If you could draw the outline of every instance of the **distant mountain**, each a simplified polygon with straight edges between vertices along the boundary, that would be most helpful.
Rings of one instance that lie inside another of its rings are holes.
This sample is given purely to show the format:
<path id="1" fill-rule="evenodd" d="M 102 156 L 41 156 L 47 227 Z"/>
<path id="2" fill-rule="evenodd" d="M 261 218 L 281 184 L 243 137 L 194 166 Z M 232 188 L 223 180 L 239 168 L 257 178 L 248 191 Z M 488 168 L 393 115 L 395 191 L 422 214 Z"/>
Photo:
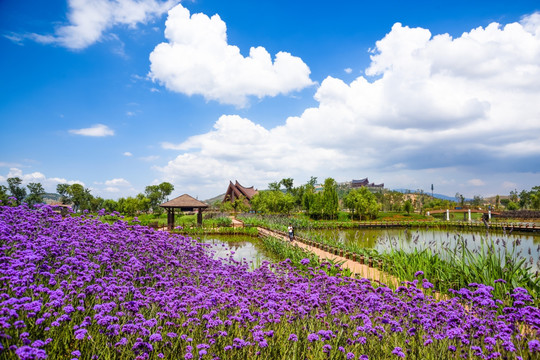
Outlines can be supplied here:
<path id="1" fill-rule="evenodd" d="M 225 193 L 218 195 L 212 198 L 205 200 L 203 200 L 203 202 L 208 204 L 211 205 L 217 201 L 218 201 L 222 202 L 225 196 Z"/>
<path id="2" fill-rule="evenodd" d="M 442 194 L 434 193 L 433 196 L 435 198 L 441 199 L 443 200 L 456 201 L 456 198 Z M 408 194 L 406 193 L 414 194 L 418 194 L 419 192 L 415 190 L 403 189 L 395 189 L 392 191 L 402 192 L 400 193 Z M 428 195 L 432 195 L 431 194 L 430 192 L 424 192 L 424 194 Z"/>
<path id="3" fill-rule="evenodd" d="M 60 202 L 61 197 L 62 196 L 56 193 L 46 193 L 43 195 L 43 199 L 45 203 L 56 203 Z"/>

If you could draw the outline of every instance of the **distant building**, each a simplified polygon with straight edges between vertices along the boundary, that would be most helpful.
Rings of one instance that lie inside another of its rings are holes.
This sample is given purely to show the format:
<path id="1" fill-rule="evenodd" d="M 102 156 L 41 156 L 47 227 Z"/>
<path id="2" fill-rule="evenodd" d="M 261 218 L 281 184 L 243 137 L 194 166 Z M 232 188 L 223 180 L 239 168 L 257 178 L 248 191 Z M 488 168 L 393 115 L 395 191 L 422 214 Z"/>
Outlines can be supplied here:
<path id="1" fill-rule="evenodd" d="M 372 189 L 383 189 L 384 187 L 384 183 L 379 184 L 371 183 L 369 181 L 367 177 L 366 178 L 358 180 L 352 180 L 350 184 L 351 187 L 354 188 L 366 187 Z"/>
<path id="2" fill-rule="evenodd" d="M 254 195 L 258 194 L 258 190 L 253 187 L 244 187 L 237 181 L 233 184 L 231 180 L 224 197 L 223 202 L 233 202 L 239 198 L 245 198 L 249 202 Z"/>

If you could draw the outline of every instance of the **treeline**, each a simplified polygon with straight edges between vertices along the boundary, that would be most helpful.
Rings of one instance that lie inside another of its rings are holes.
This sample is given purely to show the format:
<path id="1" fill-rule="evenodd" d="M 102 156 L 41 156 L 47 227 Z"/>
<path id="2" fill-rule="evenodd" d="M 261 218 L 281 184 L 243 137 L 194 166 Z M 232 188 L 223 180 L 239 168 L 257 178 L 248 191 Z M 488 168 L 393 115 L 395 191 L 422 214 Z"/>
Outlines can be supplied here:
<path id="1" fill-rule="evenodd" d="M 337 184 L 333 178 L 327 178 L 322 185 L 317 185 L 317 177 L 313 177 L 305 184 L 294 187 L 292 178 L 285 178 L 280 181 L 269 183 L 268 190 L 261 191 L 253 197 L 250 203 L 252 210 L 262 213 L 273 213 L 288 214 L 292 212 L 302 211 L 314 219 L 337 219 L 340 211 L 344 210 L 348 211 L 352 219 L 366 220 L 375 219 L 380 211 L 389 212 L 413 212 L 424 213 L 429 210 L 442 209 L 449 209 L 460 206 L 484 207 L 489 204 L 480 196 L 477 195 L 467 201 L 463 195 L 456 193 L 456 201 L 451 200 L 435 198 L 421 190 L 405 193 L 386 189 L 365 187 L 353 188 L 345 184 Z M 523 191 L 519 194 L 515 191 L 510 193 L 510 199 L 499 200 L 498 196 L 495 208 L 499 209 L 503 207 L 509 210 L 514 209 L 540 209 L 540 186 L 536 186 L 529 191 Z M 244 211 L 249 210 L 249 205 L 244 199 L 237 199 L 234 203 L 226 202 L 219 205 L 223 211 L 231 210 Z"/>
<path id="2" fill-rule="evenodd" d="M 510 192 L 510 195 L 508 199 L 501 199 L 500 204 L 504 206 L 507 210 L 512 211 L 521 209 L 524 210 L 540 210 L 540 186 L 535 186 L 529 191 L 524 190 L 519 193 L 515 190 Z"/>
<path id="3" fill-rule="evenodd" d="M 366 187 L 352 189 L 341 186 L 332 178 L 327 178 L 321 186 L 317 186 L 317 177 L 312 177 L 307 183 L 297 187 L 293 187 L 293 179 L 285 178 L 278 182 L 269 183 L 269 190 L 261 191 L 251 199 L 251 210 L 262 213 L 277 213 L 288 214 L 294 211 L 303 211 L 312 219 L 323 219 L 334 220 L 338 218 L 340 210 L 348 210 L 352 218 L 364 220 L 376 218 L 379 211 L 384 208 L 382 204 L 386 201 L 392 208 L 401 210 L 404 206 L 403 194 L 393 192 L 389 195 L 387 191 L 372 192 Z M 240 198 L 235 203 L 247 205 Z"/>
<path id="4" fill-rule="evenodd" d="M 108 213 L 117 212 L 131 216 L 140 213 L 147 213 L 151 211 L 155 214 L 160 214 L 164 211 L 159 205 L 166 201 L 167 197 L 174 191 L 174 186 L 170 183 L 164 182 L 158 185 L 150 185 L 145 187 L 145 191 L 133 197 L 121 198 L 117 200 L 109 199 L 105 199 L 101 197 L 92 195 L 90 190 L 77 183 L 73 184 L 58 184 L 56 190 L 60 197 L 61 204 L 72 206 L 73 211 L 78 212 L 86 210 L 94 213 L 104 208 Z M 22 181 L 19 177 L 7 178 L 8 186 L 0 185 L 0 199 L 4 205 L 10 201 L 16 206 L 24 202 L 33 205 L 37 203 L 43 203 L 46 192 L 41 183 L 30 183 L 25 187 L 22 186 Z"/>

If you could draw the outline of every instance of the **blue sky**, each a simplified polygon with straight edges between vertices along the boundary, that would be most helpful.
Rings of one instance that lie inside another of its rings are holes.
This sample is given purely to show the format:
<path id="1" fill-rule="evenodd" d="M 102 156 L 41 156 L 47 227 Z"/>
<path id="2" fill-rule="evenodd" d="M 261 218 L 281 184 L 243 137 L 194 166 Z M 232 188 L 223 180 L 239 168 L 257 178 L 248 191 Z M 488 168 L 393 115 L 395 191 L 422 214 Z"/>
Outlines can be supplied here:
<path id="1" fill-rule="evenodd" d="M 331 176 L 339 182 L 366 177 L 389 188 L 429 189 L 432 183 L 437 193 L 491 196 L 540 185 L 540 5 L 535 1 L 374 2 L 354 1 L 242 1 L 78 0 L 31 3 L 9 0 L 0 2 L 0 79 L 0 120 L 3 137 L 0 146 L 0 184 L 15 175 L 27 182 L 41 182 L 51 193 L 59 182 L 79 182 L 104 198 L 135 195 L 151 184 L 170 180 L 179 195 L 186 192 L 203 200 L 224 192 L 230 180 L 262 189 L 270 182 L 292 176 L 297 186 L 316 176 L 321 180 Z"/>

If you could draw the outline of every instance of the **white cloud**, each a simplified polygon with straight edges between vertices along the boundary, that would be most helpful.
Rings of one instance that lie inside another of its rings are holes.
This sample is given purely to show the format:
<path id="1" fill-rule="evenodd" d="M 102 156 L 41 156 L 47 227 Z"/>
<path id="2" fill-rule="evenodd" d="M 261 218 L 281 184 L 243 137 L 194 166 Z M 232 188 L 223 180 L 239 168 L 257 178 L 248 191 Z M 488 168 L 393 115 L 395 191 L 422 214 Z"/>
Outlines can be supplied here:
<path id="1" fill-rule="evenodd" d="M 350 68 L 345 68 L 344 71 L 345 73 L 350 74 L 352 73 L 352 69 Z"/>
<path id="2" fill-rule="evenodd" d="M 24 173 L 21 169 L 13 167 L 15 168 L 10 168 L 8 173 L 5 177 L 0 175 L 0 182 L 6 182 L 8 178 L 17 177 L 21 178 L 24 187 L 30 183 L 41 183 L 47 192 L 56 192 L 56 185 L 65 183 L 70 185 L 76 183 L 85 186 L 84 182 L 77 180 L 68 180 L 64 178 L 54 177 L 48 177 L 40 172 Z"/>
<path id="3" fill-rule="evenodd" d="M 518 185 L 517 183 L 509 181 L 505 181 L 502 183 L 502 187 L 506 189 L 517 189 Z"/>
<path id="4" fill-rule="evenodd" d="M 110 186 L 125 186 L 123 187 L 131 186 L 131 184 L 126 180 L 122 178 L 114 178 L 116 179 L 107 180 L 105 181 L 105 185 Z"/>
<path id="5" fill-rule="evenodd" d="M 7 162 L 0 162 L 0 167 L 21 167 L 22 165 L 17 163 Z"/>
<path id="6" fill-rule="evenodd" d="M 322 82 L 314 97 L 319 106 L 307 109 L 300 116 L 290 117 L 280 126 L 268 129 L 248 119 L 233 115 L 221 116 L 211 132 L 191 137 L 178 144 L 164 143 L 161 147 L 181 152 L 178 157 L 159 169 L 165 178 L 186 185 L 197 183 L 204 187 L 236 179 L 249 185 L 265 186 L 268 182 L 289 176 L 301 181 L 311 176 L 332 176 L 342 180 L 368 175 L 373 181 L 399 185 L 394 177 L 415 178 L 417 183 L 410 181 L 411 186 L 430 185 L 435 177 L 439 184 L 455 184 L 455 179 L 473 179 L 473 184 L 500 191 L 503 180 L 513 174 L 522 182 L 534 180 L 540 166 L 540 106 L 537 101 L 540 97 L 540 26 L 539 15 L 535 14 L 515 23 L 504 26 L 497 24 L 476 28 L 455 39 L 446 34 L 434 36 L 426 29 L 412 28 L 396 24 L 384 38 L 376 43 L 371 64 L 366 73 L 377 78 L 371 81 L 362 76 L 349 83 L 329 76 Z M 487 175 L 491 177 L 489 184 L 478 179 Z"/>
<path id="7" fill-rule="evenodd" d="M 129 157 L 133 156 L 134 155 L 130 152 L 124 152 L 123 155 Z"/>
<path id="8" fill-rule="evenodd" d="M 95 137 L 99 137 L 110 136 L 114 135 L 114 130 L 110 129 L 108 126 L 101 124 L 96 124 L 89 128 L 75 129 L 73 129 L 69 130 L 70 133 L 78 135 Z"/>
<path id="9" fill-rule="evenodd" d="M 157 155 L 151 155 L 147 156 L 138 158 L 143 161 L 150 162 L 158 160 L 160 157 Z"/>
<path id="10" fill-rule="evenodd" d="M 238 47 L 228 44 L 225 24 L 217 14 L 211 17 L 201 13 L 190 15 L 189 11 L 180 4 L 169 11 L 165 33 L 168 42 L 160 43 L 150 55 L 151 69 L 149 75 L 152 79 L 164 85 L 170 90 L 188 95 L 201 94 L 208 100 L 213 100 L 242 107 L 247 104 L 247 97 L 254 96 L 260 98 L 290 93 L 312 85 L 309 68 L 301 59 L 286 52 L 278 52 L 273 60 L 264 47 L 250 47 L 249 57 L 242 56 Z"/>
<path id="11" fill-rule="evenodd" d="M 136 193 L 136 190 L 129 181 L 123 178 L 113 178 L 115 179 L 106 180 L 104 183 L 105 186 L 101 189 L 96 189 L 96 193 L 102 191 L 108 194 L 106 196 L 116 195 L 116 197 L 125 196 L 130 196 Z"/>
<path id="12" fill-rule="evenodd" d="M 157 0 L 69 0 L 68 3 L 69 10 L 67 16 L 70 24 L 61 26 L 57 28 L 54 35 L 44 35 L 38 34 L 24 35 L 38 42 L 49 44 L 53 43 L 67 48 L 76 50 L 83 49 L 102 39 L 105 32 L 115 26 L 122 25 L 126 25 L 133 28 L 140 23 L 147 23 L 152 19 L 160 16 L 180 1 L 174 0 L 161 1 Z M 15 38 L 20 40 L 21 35 Z"/>
<path id="13" fill-rule="evenodd" d="M 475 186 L 485 186 L 486 184 L 485 182 L 480 179 L 471 179 L 466 182 L 470 185 Z"/>

